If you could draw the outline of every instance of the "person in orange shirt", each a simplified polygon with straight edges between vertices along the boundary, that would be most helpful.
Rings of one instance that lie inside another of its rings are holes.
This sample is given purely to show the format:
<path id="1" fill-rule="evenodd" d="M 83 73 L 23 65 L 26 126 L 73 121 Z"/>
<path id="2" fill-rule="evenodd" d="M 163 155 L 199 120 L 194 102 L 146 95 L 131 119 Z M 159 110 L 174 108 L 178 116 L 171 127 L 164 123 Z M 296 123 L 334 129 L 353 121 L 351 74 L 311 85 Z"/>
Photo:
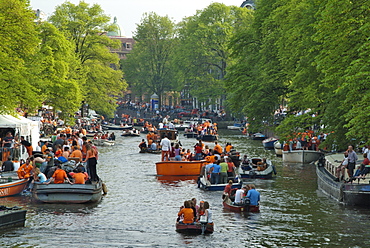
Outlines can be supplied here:
<path id="1" fill-rule="evenodd" d="M 28 156 L 32 156 L 33 147 L 32 147 L 31 143 L 26 140 L 25 140 L 24 136 L 21 136 L 21 141 L 20 143 L 26 148 L 28 155 Z"/>
<path id="2" fill-rule="evenodd" d="M 178 222 L 185 224 L 189 224 L 194 222 L 194 212 L 192 208 L 191 209 L 191 205 L 190 201 L 185 201 L 184 203 L 184 207 L 181 207 L 179 212 L 178 213 L 178 217 L 182 218 L 183 220 Z"/>
<path id="3" fill-rule="evenodd" d="M 63 152 L 61 148 L 61 145 L 57 145 L 56 148 L 55 156 L 59 158 L 60 157 L 61 157 Z"/>
<path id="4" fill-rule="evenodd" d="M 54 182 L 56 184 L 61 184 L 65 182 L 66 179 L 70 184 L 73 184 L 69 179 L 65 171 L 61 169 L 61 165 L 57 165 L 56 171 L 54 173 L 51 178 L 51 180 L 44 184 L 51 184 L 49 183 Z"/>
<path id="5" fill-rule="evenodd" d="M 72 177 L 73 179 L 74 177 L 74 184 L 85 184 L 85 182 L 88 178 L 86 174 L 83 173 L 81 168 L 78 168 L 78 172 L 73 174 Z"/>
<path id="6" fill-rule="evenodd" d="M 18 168 L 17 172 L 19 179 L 26 179 L 31 177 L 31 172 L 33 168 L 33 167 L 30 163 L 30 159 L 28 158 L 25 163 L 21 165 L 19 169 Z"/>
<path id="7" fill-rule="evenodd" d="M 78 146 L 73 146 L 72 148 L 73 150 L 69 157 L 71 159 L 76 160 L 76 162 L 81 162 L 83 159 L 82 153 L 80 149 L 78 149 Z"/>
<path id="8" fill-rule="evenodd" d="M 41 152 L 45 155 L 46 154 L 45 150 L 48 149 L 49 142 L 47 140 L 42 147 L 41 150 Z"/>
<path id="9" fill-rule="evenodd" d="M 222 154 L 222 149 L 221 144 L 220 146 L 216 140 L 214 148 L 214 153 L 217 154 Z"/>

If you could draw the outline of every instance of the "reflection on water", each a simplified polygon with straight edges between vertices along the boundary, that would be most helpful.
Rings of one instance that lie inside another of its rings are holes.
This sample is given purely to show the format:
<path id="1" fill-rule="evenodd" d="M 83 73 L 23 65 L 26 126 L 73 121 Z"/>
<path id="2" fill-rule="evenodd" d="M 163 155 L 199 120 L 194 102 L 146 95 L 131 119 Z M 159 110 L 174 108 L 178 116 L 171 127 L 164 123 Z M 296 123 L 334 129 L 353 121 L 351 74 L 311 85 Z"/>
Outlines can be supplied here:
<path id="1" fill-rule="evenodd" d="M 138 153 L 138 145 L 143 137 L 118 137 L 115 147 L 101 147 L 98 168 L 100 176 L 105 182 L 108 188 L 108 193 L 101 202 L 91 205 L 75 205 L 41 204 L 23 196 L 4 198 L 0 198 L 0 205 L 21 206 L 28 209 L 26 227 L 14 229 L 0 234 L 0 246 L 5 247 L 175 247 L 332 247 L 366 247 L 370 245 L 367 236 L 370 226 L 369 221 L 370 210 L 343 206 L 317 190 L 317 183 L 314 165 L 301 165 L 295 164 L 283 165 L 280 158 L 275 157 L 273 151 L 264 150 L 260 141 L 252 141 L 237 132 L 220 131 L 220 142 L 223 146 L 226 142 L 231 142 L 242 155 L 265 157 L 271 160 L 276 166 L 278 174 L 274 180 L 249 180 L 245 183 L 254 183 L 261 194 L 261 213 L 241 214 L 222 209 L 221 192 L 208 192 L 198 189 L 194 178 L 179 179 L 156 177 L 155 162 L 160 161 L 160 155 Z M 177 212 L 184 201 L 193 198 L 210 202 L 215 224 L 215 233 L 207 236 L 188 236 L 174 232 Z M 196 140 L 183 138 L 180 140 L 185 148 L 192 148 Z M 205 143 L 212 147 L 214 143 Z"/>

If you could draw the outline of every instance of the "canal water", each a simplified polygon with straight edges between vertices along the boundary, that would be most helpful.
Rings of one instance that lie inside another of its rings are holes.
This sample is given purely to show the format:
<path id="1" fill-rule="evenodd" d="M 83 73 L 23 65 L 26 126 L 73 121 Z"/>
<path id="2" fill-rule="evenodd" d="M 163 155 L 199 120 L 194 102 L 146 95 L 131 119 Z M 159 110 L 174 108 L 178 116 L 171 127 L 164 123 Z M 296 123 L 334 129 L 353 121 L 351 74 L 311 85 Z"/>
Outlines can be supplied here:
<path id="1" fill-rule="evenodd" d="M 298 164 L 286 165 L 270 151 L 264 150 L 260 141 L 252 141 L 235 131 L 220 130 L 220 142 L 223 146 L 230 141 L 242 155 L 265 157 L 272 160 L 278 172 L 276 178 L 269 180 L 250 180 L 245 183 L 254 183 L 261 194 L 261 213 L 244 215 L 223 210 L 221 199 L 221 192 L 206 192 L 198 189 L 196 183 L 190 180 L 180 181 L 159 180 L 155 175 L 155 162 L 160 160 L 160 155 L 138 153 L 138 145 L 143 137 L 118 137 L 114 147 L 100 147 L 98 170 L 100 177 L 105 181 L 109 191 L 100 203 L 89 205 L 63 205 L 34 203 L 30 198 L 23 196 L 0 198 L 0 205 L 13 206 L 21 206 L 28 210 L 25 227 L 0 231 L 0 247 L 369 247 L 370 221 L 370 209 L 346 207 L 318 191 L 314 164 L 302 165 Z M 205 236 L 188 236 L 175 232 L 175 222 L 178 210 L 184 201 L 193 198 L 210 202 L 215 226 L 215 233 Z M 196 139 L 187 139 L 180 136 L 184 148 L 192 148 Z M 208 143 L 212 148 L 214 143 Z"/>

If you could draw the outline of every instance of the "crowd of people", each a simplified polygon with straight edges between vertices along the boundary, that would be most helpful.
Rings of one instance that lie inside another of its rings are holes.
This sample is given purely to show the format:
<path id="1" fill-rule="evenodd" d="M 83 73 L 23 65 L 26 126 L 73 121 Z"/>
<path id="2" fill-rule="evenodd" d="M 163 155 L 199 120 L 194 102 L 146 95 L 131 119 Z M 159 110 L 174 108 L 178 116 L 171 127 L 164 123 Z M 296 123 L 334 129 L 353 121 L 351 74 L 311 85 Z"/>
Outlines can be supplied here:
<path id="1" fill-rule="evenodd" d="M 29 190 L 32 186 L 32 183 L 43 183 L 47 184 L 52 183 L 63 183 L 65 182 L 79 184 L 85 184 L 85 183 L 99 180 L 96 170 L 96 166 L 98 157 L 98 151 L 97 147 L 93 145 L 92 141 L 87 139 L 85 135 L 87 130 L 79 129 L 72 129 L 68 126 L 62 130 L 58 131 L 51 137 L 52 141 L 38 142 L 38 146 L 34 150 L 30 143 L 21 136 L 19 140 L 17 136 L 13 136 L 12 132 L 8 132 L 2 140 L 2 157 L 3 161 L 1 170 L 4 172 L 9 171 L 15 171 L 20 179 L 29 179 Z M 28 157 L 24 160 L 20 158 L 19 146 L 24 146 L 28 153 Z M 68 166 L 69 170 L 65 171 L 64 165 Z"/>

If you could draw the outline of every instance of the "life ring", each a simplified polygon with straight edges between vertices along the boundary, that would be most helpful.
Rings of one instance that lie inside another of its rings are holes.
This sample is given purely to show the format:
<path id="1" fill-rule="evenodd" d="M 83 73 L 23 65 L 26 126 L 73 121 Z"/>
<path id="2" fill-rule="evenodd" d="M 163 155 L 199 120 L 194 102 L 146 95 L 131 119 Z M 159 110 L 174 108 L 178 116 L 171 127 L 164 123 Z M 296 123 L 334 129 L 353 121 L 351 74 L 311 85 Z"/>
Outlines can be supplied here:
<path id="1" fill-rule="evenodd" d="M 108 191 L 107 187 L 105 183 L 102 183 L 102 189 L 105 196 L 108 192 Z"/>

